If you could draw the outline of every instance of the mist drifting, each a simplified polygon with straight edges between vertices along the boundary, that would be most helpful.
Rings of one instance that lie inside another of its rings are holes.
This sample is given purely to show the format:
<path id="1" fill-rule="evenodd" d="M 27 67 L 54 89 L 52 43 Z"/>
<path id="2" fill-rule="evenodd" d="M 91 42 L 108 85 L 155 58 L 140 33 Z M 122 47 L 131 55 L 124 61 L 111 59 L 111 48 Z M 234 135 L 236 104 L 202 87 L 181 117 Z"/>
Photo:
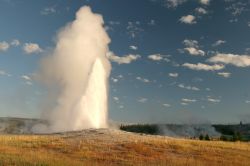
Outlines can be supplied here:
<path id="1" fill-rule="evenodd" d="M 110 73 L 111 67 L 110 63 L 105 54 L 109 51 L 108 45 L 110 40 L 103 26 L 104 22 L 101 15 L 92 13 L 90 7 L 84 6 L 77 11 L 75 20 L 64 27 L 58 33 L 55 47 L 50 54 L 41 60 L 40 67 L 38 74 L 38 79 L 48 88 L 47 107 L 44 113 L 45 118 L 49 121 L 49 128 L 45 128 L 37 127 L 36 130 L 45 130 L 51 132 L 59 131 L 80 130 L 86 128 L 100 128 L 107 127 L 107 114 L 108 106 L 107 102 L 108 98 L 108 78 Z"/>

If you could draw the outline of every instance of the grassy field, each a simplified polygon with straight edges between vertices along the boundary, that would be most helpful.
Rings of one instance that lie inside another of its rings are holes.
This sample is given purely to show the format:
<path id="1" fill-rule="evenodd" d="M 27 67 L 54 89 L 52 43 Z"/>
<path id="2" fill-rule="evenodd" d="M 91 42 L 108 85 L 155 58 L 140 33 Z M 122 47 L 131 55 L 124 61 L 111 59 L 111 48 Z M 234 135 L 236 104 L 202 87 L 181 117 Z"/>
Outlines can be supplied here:
<path id="1" fill-rule="evenodd" d="M 250 162 L 250 143 L 232 142 L 210 141 L 204 141 L 180 139 L 176 139 L 167 137 L 157 136 L 142 135 L 124 132 L 116 130 L 101 129 L 99 130 L 86 130 L 79 132 L 72 132 L 60 134 L 46 135 L 0 135 L 0 165 L 21 165 L 25 166 L 32 165 L 42 166 L 49 165 L 56 165 L 60 166 L 67 165 L 140 165 L 170 165 L 175 166 L 179 165 L 194 166 L 214 166 L 218 165 L 235 166 L 249 166 Z"/>

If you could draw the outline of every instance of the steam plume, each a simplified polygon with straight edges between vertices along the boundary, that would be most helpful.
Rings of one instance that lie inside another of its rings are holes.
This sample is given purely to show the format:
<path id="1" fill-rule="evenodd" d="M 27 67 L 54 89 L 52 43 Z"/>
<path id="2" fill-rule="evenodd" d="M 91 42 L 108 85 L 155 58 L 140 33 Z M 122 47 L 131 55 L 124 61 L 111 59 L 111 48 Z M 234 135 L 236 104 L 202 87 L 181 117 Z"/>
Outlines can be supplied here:
<path id="1" fill-rule="evenodd" d="M 56 46 L 50 55 L 42 59 L 38 75 L 38 79 L 48 87 L 48 95 L 49 103 L 46 104 L 50 109 L 46 111 L 45 115 L 50 124 L 49 131 L 59 131 L 78 130 L 86 128 L 98 128 L 107 127 L 107 111 L 108 87 L 107 82 L 110 72 L 111 67 L 106 55 L 108 51 L 108 44 L 110 40 L 103 26 L 104 22 L 101 15 L 92 13 L 91 8 L 86 6 L 79 9 L 79 10 L 76 14 L 76 18 L 73 22 L 69 23 L 63 28 L 59 32 L 57 37 Z"/>

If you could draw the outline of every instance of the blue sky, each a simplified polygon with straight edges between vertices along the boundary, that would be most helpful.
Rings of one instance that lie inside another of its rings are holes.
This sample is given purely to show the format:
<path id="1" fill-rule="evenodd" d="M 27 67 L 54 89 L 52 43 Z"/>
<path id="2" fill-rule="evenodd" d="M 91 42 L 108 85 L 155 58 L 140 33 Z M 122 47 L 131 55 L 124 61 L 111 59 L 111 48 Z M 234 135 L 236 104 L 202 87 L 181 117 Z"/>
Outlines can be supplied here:
<path id="1" fill-rule="evenodd" d="M 220 123 L 237 123 L 241 120 L 250 122 L 250 79 L 249 75 L 250 69 L 250 0 L 144 0 L 136 1 L 108 0 L 104 1 L 98 0 L 55 0 L 51 1 L 41 0 L 0 0 L 0 90 L 0 116 L 40 117 L 42 107 L 42 100 L 46 94 L 45 88 L 31 78 L 36 71 L 40 60 L 47 52 L 55 46 L 55 38 L 58 31 L 69 22 L 74 20 L 75 12 L 82 6 L 89 5 L 95 13 L 99 13 L 103 16 L 105 23 L 105 28 L 111 38 L 109 59 L 112 63 L 112 72 L 110 77 L 109 102 L 109 118 L 116 121 L 131 122 L 161 123 L 205 122 Z"/>

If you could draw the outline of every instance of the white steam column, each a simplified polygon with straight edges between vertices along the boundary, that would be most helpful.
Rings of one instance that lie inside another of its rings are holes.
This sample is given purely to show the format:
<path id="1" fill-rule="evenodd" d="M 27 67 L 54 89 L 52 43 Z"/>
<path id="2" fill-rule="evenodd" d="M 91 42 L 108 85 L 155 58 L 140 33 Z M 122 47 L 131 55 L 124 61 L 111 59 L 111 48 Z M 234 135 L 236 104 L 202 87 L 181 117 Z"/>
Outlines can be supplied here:
<path id="1" fill-rule="evenodd" d="M 51 125 L 47 130 L 51 132 L 58 131 L 80 130 L 86 128 L 100 128 L 107 127 L 108 93 L 108 79 L 111 67 L 106 55 L 109 50 L 108 47 L 110 40 L 103 26 L 104 23 L 101 15 L 93 14 L 89 7 L 82 7 L 76 14 L 76 19 L 72 22 L 68 24 L 58 33 L 57 38 L 56 46 L 53 51 L 49 55 L 42 59 L 38 75 L 38 79 L 48 87 L 48 108 L 44 114 L 49 121 Z"/>

